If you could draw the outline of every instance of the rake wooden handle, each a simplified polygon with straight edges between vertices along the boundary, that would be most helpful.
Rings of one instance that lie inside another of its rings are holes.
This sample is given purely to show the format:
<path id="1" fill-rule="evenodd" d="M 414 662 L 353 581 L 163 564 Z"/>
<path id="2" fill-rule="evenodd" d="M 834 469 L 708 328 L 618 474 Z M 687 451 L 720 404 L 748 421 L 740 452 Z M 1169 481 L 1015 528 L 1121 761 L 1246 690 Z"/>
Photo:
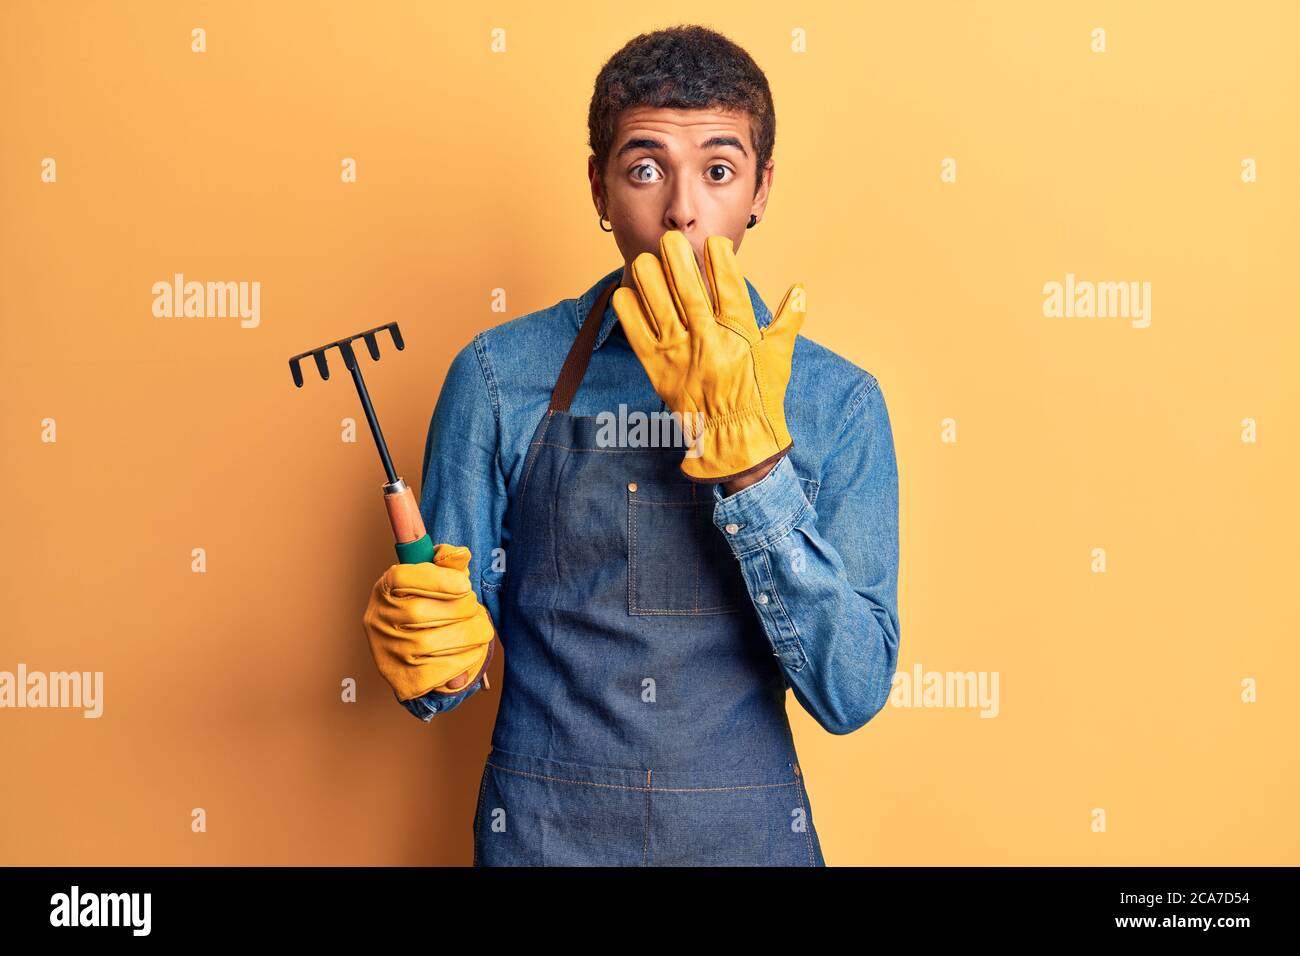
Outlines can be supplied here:
<path id="1" fill-rule="evenodd" d="M 394 534 L 396 551 L 399 563 L 410 564 L 434 561 L 435 548 L 425 528 L 416 498 L 408 485 L 399 477 L 397 481 L 383 486 L 385 504 Z"/>

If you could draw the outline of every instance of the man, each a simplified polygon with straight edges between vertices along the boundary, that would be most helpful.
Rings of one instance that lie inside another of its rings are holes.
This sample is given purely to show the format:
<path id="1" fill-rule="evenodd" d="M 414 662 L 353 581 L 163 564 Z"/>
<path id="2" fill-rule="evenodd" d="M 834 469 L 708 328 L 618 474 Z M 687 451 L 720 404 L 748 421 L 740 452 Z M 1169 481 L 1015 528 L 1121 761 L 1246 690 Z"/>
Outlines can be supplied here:
<path id="1" fill-rule="evenodd" d="M 897 471 L 888 412 L 878 382 L 866 371 L 796 333 L 803 325 L 803 287 L 793 284 L 774 316 L 737 267 L 734 251 L 763 215 L 773 183 L 775 118 L 766 79 L 747 53 L 716 32 L 691 25 L 637 36 L 600 70 L 589 113 L 591 195 L 625 262 L 577 297 L 479 333 L 451 365 L 430 424 L 421 489 L 421 514 L 439 550 L 433 563 L 392 566 L 377 583 L 365 619 L 377 663 L 405 707 L 424 721 L 458 706 L 481 688 L 499 636 L 505 656 L 502 695 L 474 821 L 476 865 L 825 865 L 785 709 L 787 689 L 831 733 L 846 734 L 868 722 L 886 703 L 899 651 Z M 676 442 L 655 443 L 641 422 L 673 415 Z"/>

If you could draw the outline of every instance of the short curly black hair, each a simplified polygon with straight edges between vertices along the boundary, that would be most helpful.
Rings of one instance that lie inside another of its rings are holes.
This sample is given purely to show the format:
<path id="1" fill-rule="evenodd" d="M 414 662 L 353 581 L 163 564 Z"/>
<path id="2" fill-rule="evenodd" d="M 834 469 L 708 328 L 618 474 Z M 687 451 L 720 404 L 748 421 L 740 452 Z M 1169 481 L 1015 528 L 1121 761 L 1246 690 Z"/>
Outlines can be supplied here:
<path id="1" fill-rule="evenodd" d="M 675 109 L 719 109 L 749 113 L 751 136 L 757 156 L 755 195 L 761 185 L 763 172 L 774 148 L 776 116 L 767 77 L 744 49 L 716 31 L 697 25 L 679 25 L 636 36 L 610 57 L 597 75 L 589 110 L 589 143 L 602 179 L 612 147 L 620 112 L 634 106 Z"/>

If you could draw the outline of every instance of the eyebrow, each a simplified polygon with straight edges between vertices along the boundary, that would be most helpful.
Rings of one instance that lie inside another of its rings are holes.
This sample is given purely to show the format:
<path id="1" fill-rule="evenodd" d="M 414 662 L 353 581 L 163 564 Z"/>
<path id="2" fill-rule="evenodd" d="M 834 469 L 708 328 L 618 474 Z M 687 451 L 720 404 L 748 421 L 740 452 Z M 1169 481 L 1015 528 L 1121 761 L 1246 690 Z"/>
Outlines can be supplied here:
<path id="1" fill-rule="evenodd" d="M 616 153 L 615 158 L 621 157 L 626 152 L 637 149 L 665 150 L 667 146 L 661 141 L 650 138 L 634 138 L 627 141 Z M 698 148 L 703 150 L 726 146 L 734 147 L 748 158 L 748 154 L 741 142 L 734 136 L 719 135 L 712 137 L 700 144 Z"/>

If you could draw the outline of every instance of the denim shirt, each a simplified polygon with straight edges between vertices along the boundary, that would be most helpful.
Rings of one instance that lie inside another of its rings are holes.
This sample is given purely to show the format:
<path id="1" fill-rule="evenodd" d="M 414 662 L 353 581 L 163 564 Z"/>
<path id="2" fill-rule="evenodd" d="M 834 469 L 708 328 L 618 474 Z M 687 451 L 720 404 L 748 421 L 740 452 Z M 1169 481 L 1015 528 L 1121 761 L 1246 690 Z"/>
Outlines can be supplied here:
<path id="1" fill-rule="evenodd" d="M 800 334 L 796 342 L 784 408 L 794 446 L 763 479 L 729 496 L 715 483 L 713 521 L 739 563 L 763 634 L 797 700 L 828 732 L 845 735 L 869 721 L 887 702 L 898 656 L 898 478 L 890 420 L 878 380 L 851 362 Z M 501 620 L 500 595 L 511 546 L 505 518 L 537 425 L 546 412 L 562 363 L 600 289 L 623 275 L 620 265 L 581 295 L 478 333 L 452 360 L 427 432 L 419 506 L 431 540 L 470 547 L 470 579 L 495 623 Z M 667 411 L 626 339 L 611 301 L 607 306 L 587 372 L 569 411 L 576 416 L 639 411 L 649 414 Z M 452 696 L 434 692 L 400 703 L 423 721 L 454 709 L 481 688 L 481 679 Z M 746 281 L 760 328 L 773 318 L 753 285 Z"/>

